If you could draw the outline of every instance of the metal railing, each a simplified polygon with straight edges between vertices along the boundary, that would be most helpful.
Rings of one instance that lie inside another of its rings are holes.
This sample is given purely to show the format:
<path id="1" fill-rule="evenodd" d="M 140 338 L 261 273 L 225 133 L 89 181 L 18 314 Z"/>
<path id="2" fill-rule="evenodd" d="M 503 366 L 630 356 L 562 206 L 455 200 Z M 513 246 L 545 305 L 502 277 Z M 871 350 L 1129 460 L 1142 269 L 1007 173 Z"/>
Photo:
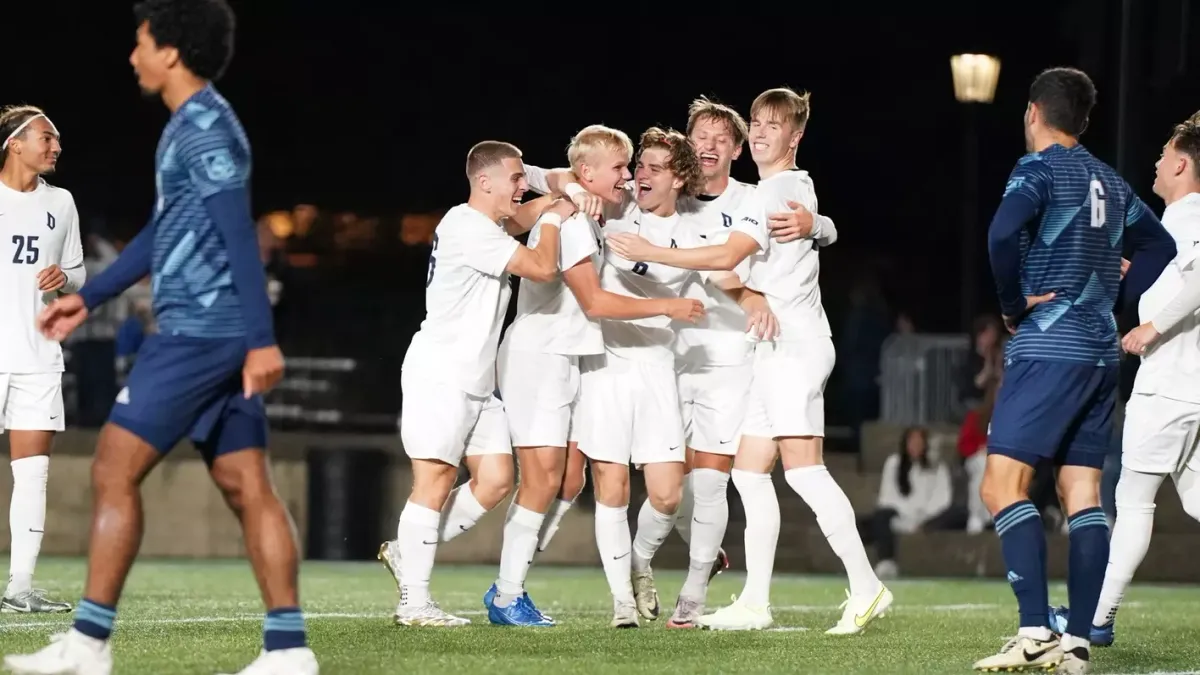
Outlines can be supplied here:
<path id="1" fill-rule="evenodd" d="M 909 425 L 959 422 L 965 412 L 959 381 L 970 350 L 970 340 L 968 335 L 896 334 L 888 337 L 884 344 L 881 357 L 881 417 L 883 421 Z"/>

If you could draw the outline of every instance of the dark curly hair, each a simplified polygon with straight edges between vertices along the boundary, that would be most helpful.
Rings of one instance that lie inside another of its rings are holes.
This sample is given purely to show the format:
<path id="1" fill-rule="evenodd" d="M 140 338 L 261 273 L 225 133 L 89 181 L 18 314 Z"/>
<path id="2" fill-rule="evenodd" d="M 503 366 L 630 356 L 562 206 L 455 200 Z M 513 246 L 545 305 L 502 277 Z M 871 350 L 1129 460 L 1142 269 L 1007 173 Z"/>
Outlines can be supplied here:
<path id="1" fill-rule="evenodd" d="M 639 141 L 639 154 L 649 148 L 656 147 L 667 149 L 670 154 L 667 163 L 667 169 L 684 183 L 680 194 L 687 196 L 693 196 L 700 193 L 704 185 L 704 180 L 698 155 L 686 136 L 675 130 L 652 127 L 643 133 Z"/>
<path id="2" fill-rule="evenodd" d="M 145 0 L 135 6 L 134 13 L 138 24 L 147 23 L 149 32 L 159 47 L 176 47 L 185 67 L 197 77 L 210 81 L 218 80 L 231 62 L 234 50 L 235 15 L 226 0 Z"/>

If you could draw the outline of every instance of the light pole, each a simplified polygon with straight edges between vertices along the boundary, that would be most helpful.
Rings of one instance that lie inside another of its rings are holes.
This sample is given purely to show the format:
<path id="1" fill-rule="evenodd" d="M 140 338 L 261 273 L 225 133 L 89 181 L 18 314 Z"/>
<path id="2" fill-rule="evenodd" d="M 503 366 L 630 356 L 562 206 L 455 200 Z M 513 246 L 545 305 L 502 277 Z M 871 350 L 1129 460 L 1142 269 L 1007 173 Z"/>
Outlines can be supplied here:
<path id="1" fill-rule="evenodd" d="M 962 287 L 960 299 L 960 324 L 962 329 L 969 330 L 974 317 L 975 284 L 977 280 L 976 262 L 978 205 L 978 142 L 975 125 L 975 107 L 984 104 L 990 104 L 993 100 L 1000 70 L 1000 60 L 994 56 L 979 54 L 959 54 L 950 58 L 955 97 L 964 107 L 963 140 L 964 160 L 963 227 L 960 256 Z"/>

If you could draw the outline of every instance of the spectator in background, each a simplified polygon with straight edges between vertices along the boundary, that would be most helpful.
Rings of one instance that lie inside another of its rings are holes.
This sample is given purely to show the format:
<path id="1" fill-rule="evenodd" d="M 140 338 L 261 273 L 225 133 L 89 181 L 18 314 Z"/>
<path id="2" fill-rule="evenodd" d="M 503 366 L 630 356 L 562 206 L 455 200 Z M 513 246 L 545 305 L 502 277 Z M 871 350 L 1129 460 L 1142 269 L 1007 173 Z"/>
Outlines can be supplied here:
<path id="1" fill-rule="evenodd" d="M 73 332 L 65 343 L 71 355 L 67 366 L 76 378 L 76 410 L 73 418 L 68 417 L 72 424 L 89 428 L 99 427 L 105 422 L 118 392 L 116 372 L 115 338 L 127 312 L 123 302 L 112 302 L 95 309 L 81 328 Z M 125 244 L 108 235 L 103 221 L 97 220 L 88 224 L 84 245 L 85 258 L 84 263 L 88 278 L 95 278 L 116 259 Z"/>
<path id="2" fill-rule="evenodd" d="M 952 510 L 953 490 L 949 468 L 930 451 L 928 431 L 921 427 L 911 427 L 904 432 L 898 452 L 889 457 L 884 464 L 876 510 L 870 517 L 860 518 L 859 526 L 864 542 L 875 545 L 878 561 L 874 570 L 880 578 L 895 578 L 900 571 L 896 562 L 896 535 L 918 532 L 961 528 L 963 518 Z"/>
<path id="3" fill-rule="evenodd" d="M 957 446 L 967 480 L 967 532 L 973 534 L 981 532 L 992 522 L 991 514 L 983 502 L 980 492 L 986 461 L 988 432 L 999 382 L 989 385 L 982 402 L 967 413 L 960 429 Z"/>
<path id="4" fill-rule="evenodd" d="M 1004 333 L 1002 325 L 998 317 L 989 314 L 979 316 L 975 321 L 973 327 L 973 349 L 969 353 L 960 373 L 959 400 L 964 409 L 973 408 L 981 404 L 989 388 L 998 383 L 1003 369 Z"/>

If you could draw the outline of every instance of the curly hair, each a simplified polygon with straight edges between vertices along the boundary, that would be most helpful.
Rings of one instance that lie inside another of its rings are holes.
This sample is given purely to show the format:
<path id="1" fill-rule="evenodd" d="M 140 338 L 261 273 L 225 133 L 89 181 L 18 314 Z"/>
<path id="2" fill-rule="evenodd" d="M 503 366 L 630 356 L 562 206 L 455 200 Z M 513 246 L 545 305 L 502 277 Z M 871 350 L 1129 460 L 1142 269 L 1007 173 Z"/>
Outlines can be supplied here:
<path id="1" fill-rule="evenodd" d="M 0 109 L 0 144 L 19 127 L 33 117 L 44 114 L 43 109 L 30 105 L 11 105 Z M 3 167 L 8 155 L 8 148 L 4 148 L 0 153 L 0 167 Z M 28 126 L 21 135 L 28 133 Z"/>
<path id="2" fill-rule="evenodd" d="M 686 136 L 676 130 L 651 127 L 642 134 L 639 141 L 640 150 L 639 154 L 649 148 L 664 148 L 670 153 L 666 168 L 684 183 L 680 193 L 686 196 L 694 196 L 703 190 L 704 180 L 698 155 Z"/>
<path id="3" fill-rule="evenodd" d="M 145 0 L 134 7 L 135 17 L 139 25 L 147 22 L 149 32 L 158 46 L 176 48 L 185 67 L 199 78 L 210 81 L 218 80 L 231 62 L 234 50 L 235 15 L 226 0 Z"/>

